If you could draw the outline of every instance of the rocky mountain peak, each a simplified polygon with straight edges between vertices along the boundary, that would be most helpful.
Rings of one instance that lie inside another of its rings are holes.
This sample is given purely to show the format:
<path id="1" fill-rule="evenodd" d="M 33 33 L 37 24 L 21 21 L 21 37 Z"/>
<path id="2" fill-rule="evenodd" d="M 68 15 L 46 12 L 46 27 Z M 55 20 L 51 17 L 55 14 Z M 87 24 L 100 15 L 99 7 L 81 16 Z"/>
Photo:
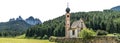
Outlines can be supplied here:
<path id="1" fill-rule="evenodd" d="M 41 21 L 38 19 L 31 16 L 25 20 L 27 23 L 32 25 L 41 24 Z"/>
<path id="2" fill-rule="evenodd" d="M 11 19 L 8 20 L 10 21 L 15 21 L 15 18 L 11 18 Z"/>
<path id="3" fill-rule="evenodd" d="M 20 15 L 17 19 L 16 17 L 16 20 L 23 20 L 23 19 Z"/>
<path id="4" fill-rule="evenodd" d="M 111 9 L 111 10 L 118 11 L 120 11 L 120 6 L 116 6 L 112 8 Z"/>
<path id="5" fill-rule="evenodd" d="M 35 18 L 32 16 L 28 17 L 25 21 L 20 15 L 19 17 L 15 19 L 16 18 L 12 18 L 8 21 L 10 22 L 11 21 L 17 21 L 22 20 L 31 25 L 41 24 L 42 23 L 41 20 L 37 19 L 39 18 Z"/>

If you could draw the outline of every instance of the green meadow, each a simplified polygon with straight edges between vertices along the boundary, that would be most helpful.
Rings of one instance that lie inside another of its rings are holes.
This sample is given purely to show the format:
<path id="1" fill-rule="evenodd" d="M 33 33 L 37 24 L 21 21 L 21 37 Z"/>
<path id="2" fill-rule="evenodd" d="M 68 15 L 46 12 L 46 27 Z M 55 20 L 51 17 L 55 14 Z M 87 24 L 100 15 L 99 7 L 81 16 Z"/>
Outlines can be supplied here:
<path id="1" fill-rule="evenodd" d="M 0 38 L 0 43 L 55 43 L 53 42 L 49 42 L 49 40 L 44 40 L 32 39 L 23 39 L 11 38 Z"/>
<path id="2" fill-rule="evenodd" d="M 29 39 L 30 38 L 25 38 L 25 34 L 23 35 L 22 35 L 14 37 L 0 37 L 0 43 L 56 43 L 54 42 L 49 42 L 49 40 L 36 39 L 31 38 Z"/>

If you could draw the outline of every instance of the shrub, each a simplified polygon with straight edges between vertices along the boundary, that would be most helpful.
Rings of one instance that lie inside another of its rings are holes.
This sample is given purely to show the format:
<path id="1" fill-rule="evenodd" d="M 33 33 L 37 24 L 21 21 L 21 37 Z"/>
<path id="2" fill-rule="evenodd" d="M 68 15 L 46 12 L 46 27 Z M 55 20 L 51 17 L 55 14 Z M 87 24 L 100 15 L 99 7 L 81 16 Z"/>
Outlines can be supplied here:
<path id="1" fill-rule="evenodd" d="M 120 38 L 120 34 L 118 33 L 113 33 L 115 37 L 116 36 L 119 40 Z"/>
<path id="2" fill-rule="evenodd" d="M 52 35 L 49 39 L 50 42 L 55 42 L 55 41 L 57 38 L 53 36 Z"/>
<path id="3" fill-rule="evenodd" d="M 42 39 L 48 39 L 48 36 L 46 35 L 44 35 Z"/>
<path id="4" fill-rule="evenodd" d="M 107 35 L 109 33 L 103 30 L 97 30 L 97 35 Z"/>
<path id="5" fill-rule="evenodd" d="M 117 35 L 118 39 L 120 39 L 120 34 Z"/>
<path id="6" fill-rule="evenodd" d="M 79 34 L 79 37 L 82 38 L 90 38 L 91 36 L 95 36 L 97 34 L 92 30 L 90 30 L 86 28 L 85 28 L 82 30 L 81 31 Z"/>

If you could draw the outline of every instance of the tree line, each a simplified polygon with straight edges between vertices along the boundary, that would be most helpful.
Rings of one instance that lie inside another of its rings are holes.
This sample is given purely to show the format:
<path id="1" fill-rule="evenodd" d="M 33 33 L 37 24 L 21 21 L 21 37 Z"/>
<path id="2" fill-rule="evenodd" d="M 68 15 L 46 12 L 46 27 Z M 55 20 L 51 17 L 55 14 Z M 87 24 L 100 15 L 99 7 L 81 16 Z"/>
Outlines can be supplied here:
<path id="1" fill-rule="evenodd" d="M 83 12 L 79 12 L 71 13 L 70 19 L 71 17 L 71 23 L 69 24 L 71 24 L 75 21 L 80 19 L 81 17 L 83 19 L 88 29 L 89 28 L 90 28 L 94 30 L 94 31 L 101 30 L 108 31 L 106 32 L 113 33 L 120 33 L 120 12 L 118 11 L 109 10 L 106 10 L 102 11 L 97 11 Z M 26 31 L 26 36 L 29 37 L 33 37 L 38 38 L 38 37 L 42 39 L 44 36 L 50 37 L 51 36 L 57 36 L 58 37 L 65 36 L 65 13 L 64 15 L 59 17 L 52 20 L 45 21 L 44 23 L 40 24 L 30 28 Z"/>

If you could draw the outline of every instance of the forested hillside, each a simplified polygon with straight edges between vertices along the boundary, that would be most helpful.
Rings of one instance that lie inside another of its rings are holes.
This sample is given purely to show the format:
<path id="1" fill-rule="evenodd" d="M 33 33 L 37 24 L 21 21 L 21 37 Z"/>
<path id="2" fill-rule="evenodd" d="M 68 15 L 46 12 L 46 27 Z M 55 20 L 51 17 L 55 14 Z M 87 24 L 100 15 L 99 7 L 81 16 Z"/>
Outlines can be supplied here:
<path id="1" fill-rule="evenodd" d="M 32 26 L 33 25 L 30 25 L 23 20 L 15 20 L 17 21 L 12 21 L 0 23 L 0 36 L 5 37 L 7 36 L 11 37 L 12 35 L 12 37 L 23 34 L 24 32 L 25 34 L 25 32 L 28 28 Z"/>
<path id="2" fill-rule="evenodd" d="M 81 17 L 83 19 L 88 29 L 89 28 L 90 28 L 96 31 L 97 30 L 104 30 L 110 33 L 120 33 L 120 12 L 118 11 L 109 10 L 105 10 L 103 11 L 97 11 L 83 12 L 79 12 L 71 13 L 71 24 L 75 21 L 80 19 Z M 28 29 L 26 33 L 26 36 L 29 37 L 36 37 L 43 38 L 51 36 L 64 36 L 65 34 L 65 15 L 64 15 L 62 16 L 61 16 L 52 20 L 45 21 L 43 24 L 37 25 L 33 27 Z"/>
<path id="3" fill-rule="evenodd" d="M 38 19 L 31 16 L 25 20 L 20 16 L 17 18 L 12 18 L 7 22 L 0 22 L 0 36 L 4 37 L 8 36 L 6 37 L 13 37 L 18 35 L 25 34 L 25 33 L 28 28 L 33 26 L 37 24 L 41 24 L 42 23 L 41 20 Z"/>

